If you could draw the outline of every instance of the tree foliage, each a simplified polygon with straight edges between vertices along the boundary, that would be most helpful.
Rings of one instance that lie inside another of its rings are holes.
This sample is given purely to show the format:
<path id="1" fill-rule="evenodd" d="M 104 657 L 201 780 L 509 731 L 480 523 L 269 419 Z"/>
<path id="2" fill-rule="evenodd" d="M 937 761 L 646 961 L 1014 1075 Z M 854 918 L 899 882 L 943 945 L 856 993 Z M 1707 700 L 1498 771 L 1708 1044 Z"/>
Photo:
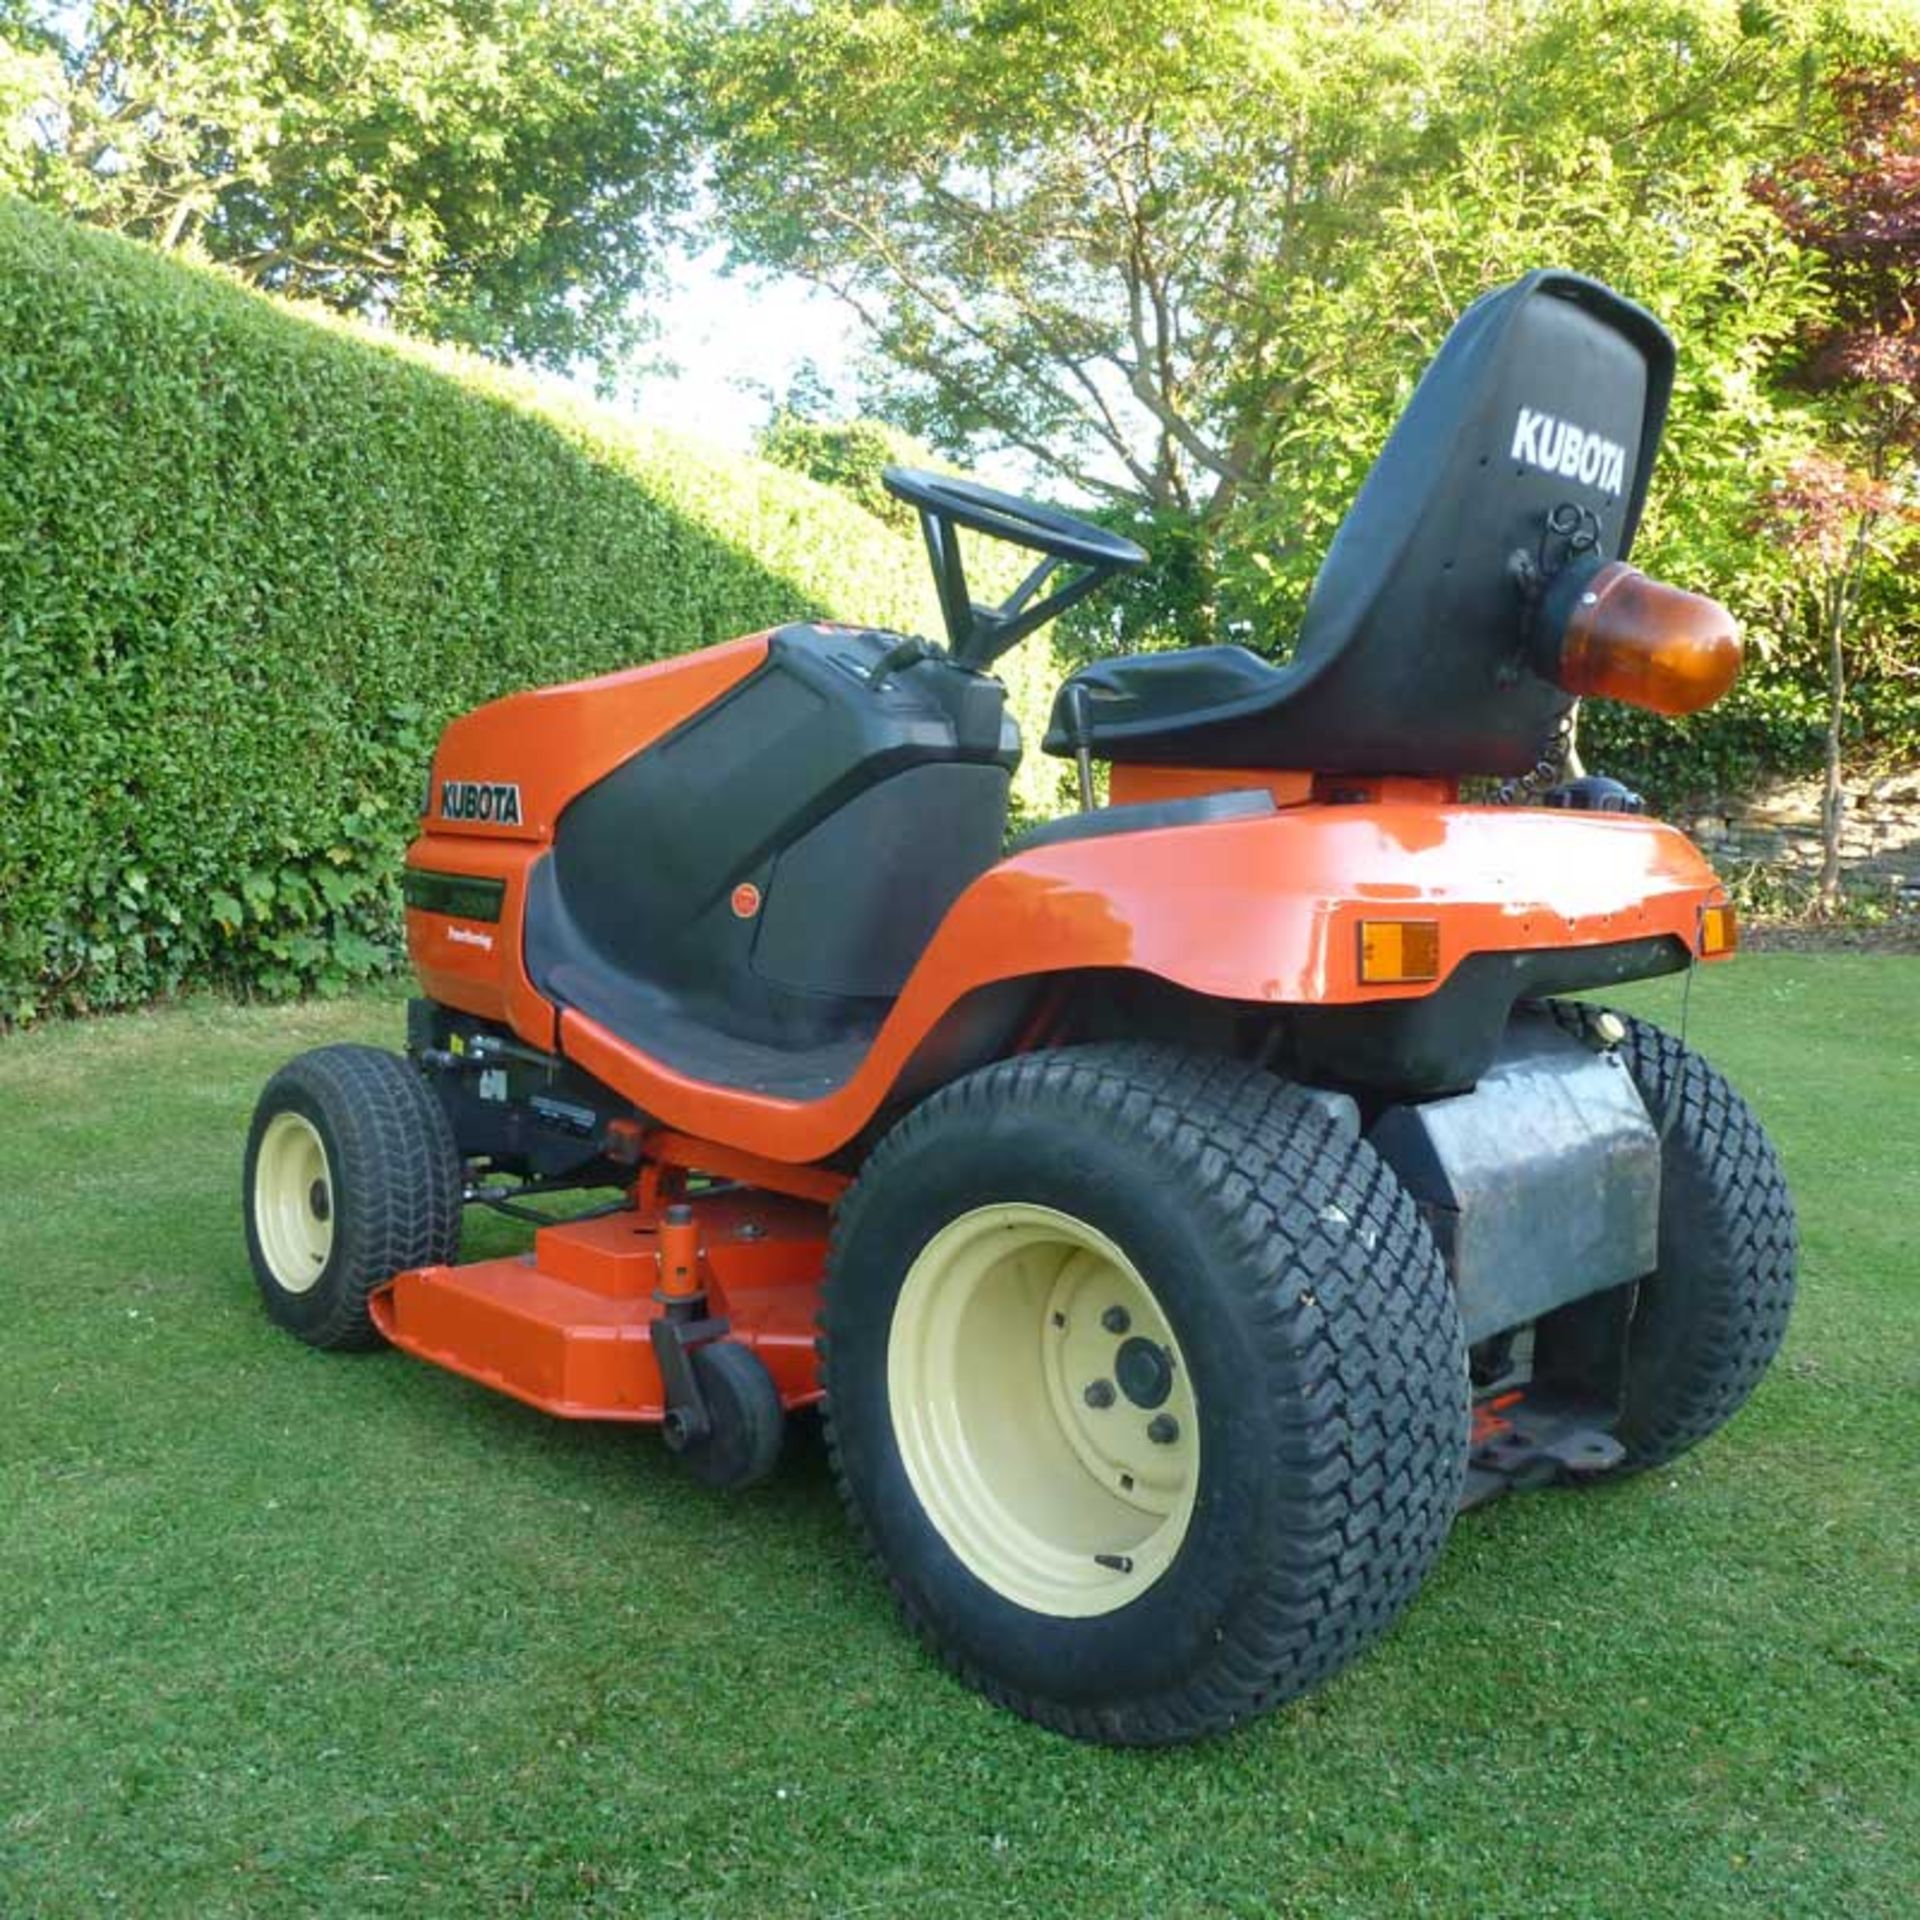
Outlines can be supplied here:
<path id="1" fill-rule="evenodd" d="M 1343 491 L 1374 445 L 1377 422 L 1460 310 L 1490 283 L 1548 258 L 1614 278 L 1674 311 L 1707 289 L 1769 326 L 1790 298 L 1744 191 L 1753 124 L 1795 86 L 1771 32 L 1749 31 L 1735 9 L 1625 0 L 1601 9 L 1497 0 L 1357 6 L 1273 0 L 1196 7 L 1171 0 L 910 0 L 880 8 L 858 0 L 767 0 L 719 35 L 708 68 L 719 206 L 740 255 L 826 284 L 868 318 L 885 364 L 879 387 L 893 414 L 958 450 L 993 441 L 1020 448 L 1066 483 L 1149 509 L 1223 515 L 1249 495 L 1268 496 L 1309 449 L 1324 491 Z"/>
<path id="2" fill-rule="evenodd" d="M 584 355 L 614 356 L 635 337 L 635 295 L 647 285 L 663 225 L 684 196 L 682 117 L 661 10 L 644 0 L 200 0 L 98 0 L 79 8 L 46 0 L 0 0 L 0 110 L 10 131 L 0 156 L 13 184 L 60 211 L 169 248 L 189 248 L 268 290 L 313 299 L 504 357 L 558 366 Z"/>
<path id="3" fill-rule="evenodd" d="M 1472 298 L 1533 265 L 1557 263 L 1604 278 L 1652 308 L 1682 341 L 1679 387 L 1637 559 L 1732 602 L 1749 627 L 1756 666 L 1734 702 L 1707 722 L 1651 736 L 1629 716 L 1601 718 L 1596 737 L 1663 792 L 1751 775 L 1756 758 L 1805 755 L 1819 730 L 1799 689 L 1805 637 L 1789 610 L 1799 565 L 1788 543 L 1754 538 L 1755 485 L 1821 449 L 1822 427 L 1781 373 L 1834 310 L 1823 263 L 1753 183 L 1831 148 L 1845 117 L 1826 83 L 1835 70 L 1882 67 L 1916 22 L 1868 0 L 1231 0 L 1200 6 L 1161 0 L 763 0 L 714 25 L 704 53 L 717 208 L 739 259 L 797 272 L 841 295 L 867 322 L 875 352 L 869 406 L 960 456 L 1010 446 L 1061 487 L 1095 498 L 1156 555 L 1152 573 L 1072 622 L 1080 648 L 1229 637 L 1284 654 L 1326 544 L 1423 365 Z"/>
<path id="4" fill-rule="evenodd" d="M 931 458 L 927 450 L 902 431 L 874 419 L 838 417 L 809 409 L 791 398 L 775 407 L 755 437 L 755 452 L 770 463 L 804 475 L 851 498 L 870 513 L 906 534 L 918 531 L 914 509 L 888 493 L 881 478 L 888 465 L 925 467 Z"/>
<path id="5" fill-rule="evenodd" d="M 1920 671 L 1889 645 L 1886 629 L 1863 628 L 1858 616 L 1869 580 L 1913 551 L 1920 528 L 1920 60 L 1881 70 L 1850 70 L 1834 80 L 1835 140 L 1756 181 L 1757 197 L 1776 210 L 1788 232 L 1821 262 L 1830 300 L 1789 371 L 1810 397 L 1828 447 L 1796 461 L 1767 496 L 1760 525 L 1794 556 L 1798 571 L 1787 603 L 1803 615 L 1825 671 L 1822 905 L 1838 906 L 1849 684 L 1865 674 Z"/>
<path id="6" fill-rule="evenodd" d="M 884 8 L 843 0 L 812 7 L 775 1 L 720 32 L 704 77 L 713 103 L 718 204 L 744 257 L 802 273 L 833 289 L 867 318 L 890 371 L 892 410 L 957 450 L 994 438 L 1082 488 L 1188 508 L 1262 464 L 1272 425 L 1235 406 L 1232 388 L 1286 348 L 1250 319 L 1243 287 L 1280 233 L 1288 191 L 1285 133 L 1270 120 L 1279 95 L 1311 92 L 1310 65 L 1353 43 L 1288 26 L 1294 8 L 1240 9 L 1127 0 L 1116 6 L 911 1 Z M 1314 158 L 1335 174 L 1338 153 Z"/>

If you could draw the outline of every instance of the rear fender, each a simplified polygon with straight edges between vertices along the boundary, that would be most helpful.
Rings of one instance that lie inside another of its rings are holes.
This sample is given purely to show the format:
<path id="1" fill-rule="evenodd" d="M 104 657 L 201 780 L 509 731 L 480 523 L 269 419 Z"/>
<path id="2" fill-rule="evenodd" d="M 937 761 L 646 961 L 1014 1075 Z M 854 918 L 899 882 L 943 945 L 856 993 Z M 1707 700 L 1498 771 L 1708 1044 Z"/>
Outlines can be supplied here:
<path id="1" fill-rule="evenodd" d="M 948 912 L 860 1067 L 842 1086 L 814 1101 L 799 1102 L 688 1080 L 571 1009 L 560 1017 L 563 1050 L 653 1116 L 677 1129 L 785 1161 L 824 1159 L 853 1139 L 892 1098 L 923 1044 L 962 1001 L 995 983 L 1105 968 L 1148 974 L 1200 995 L 1257 1005 L 1329 1008 L 1421 999 L 1436 992 L 1471 955 L 1595 947 L 1666 937 L 1695 952 L 1701 907 L 1723 895 L 1711 869 L 1681 833 L 1645 819 L 1528 809 L 1381 803 L 1292 807 L 1268 816 L 1061 842 L 1012 855 L 975 881 Z M 1407 986 L 1363 985 L 1359 978 L 1360 922 L 1371 917 L 1432 919 L 1439 928 L 1439 977 Z"/>
<path id="2" fill-rule="evenodd" d="M 1132 966 L 1203 994 L 1275 1004 L 1336 1005 L 1429 996 L 1472 954 L 1589 946 L 1671 933 L 1695 948 L 1700 907 L 1722 893 L 1710 867 L 1685 837 L 1666 825 L 1633 817 L 1531 809 L 1379 803 L 1293 807 L 1264 817 L 1066 843 L 1016 856 L 992 870 L 956 905 L 920 972 L 959 962 L 982 946 L 1017 960 L 1043 951 L 1072 953 L 1059 964 Z M 1439 927 L 1438 977 L 1398 987 L 1359 980 L 1360 923 L 1379 918 L 1422 918 Z"/>

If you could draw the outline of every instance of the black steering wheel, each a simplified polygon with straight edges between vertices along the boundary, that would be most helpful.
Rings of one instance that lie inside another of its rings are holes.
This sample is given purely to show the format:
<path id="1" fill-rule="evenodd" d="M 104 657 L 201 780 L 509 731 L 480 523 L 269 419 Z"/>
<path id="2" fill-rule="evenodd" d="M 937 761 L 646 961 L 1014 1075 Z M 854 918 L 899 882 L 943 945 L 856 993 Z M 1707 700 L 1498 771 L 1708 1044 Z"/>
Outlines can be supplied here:
<path id="1" fill-rule="evenodd" d="M 1138 544 L 1095 524 L 1050 507 L 965 480 L 920 470 L 886 467 L 881 476 L 887 491 L 918 509 L 948 630 L 951 657 L 961 665 L 984 669 L 1030 633 L 1081 600 L 1115 574 L 1143 566 L 1148 556 Z M 964 528 L 1039 552 L 1044 557 L 1005 601 L 991 608 L 974 602 L 969 595 L 955 529 Z M 1070 565 L 1084 570 L 1038 602 L 1032 597 L 1061 567 Z"/>
<path id="2" fill-rule="evenodd" d="M 1066 560 L 1119 572 L 1143 565 L 1147 556 L 1137 544 L 1095 524 L 1050 507 L 967 480 L 921 470 L 887 467 L 882 471 L 883 484 L 893 496 L 958 525 Z"/>

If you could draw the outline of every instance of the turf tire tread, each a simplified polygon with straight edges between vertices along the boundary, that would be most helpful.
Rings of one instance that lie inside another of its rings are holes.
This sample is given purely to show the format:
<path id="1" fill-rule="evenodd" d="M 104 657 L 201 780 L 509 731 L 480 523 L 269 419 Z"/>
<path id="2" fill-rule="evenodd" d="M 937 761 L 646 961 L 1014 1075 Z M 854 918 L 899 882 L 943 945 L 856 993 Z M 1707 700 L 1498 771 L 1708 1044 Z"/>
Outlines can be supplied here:
<path id="1" fill-rule="evenodd" d="M 1724 1426 L 1752 1394 L 1783 1342 L 1796 1293 L 1798 1253 L 1797 1219 L 1784 1173 L 1763 1125 L 1741 1094 L 1697 1052 L 1653 1024 L 1616 1013 L 1626 1030 L 1619 1049 L 1662 1136 L 1663 1186 L 1659 1269 L 1642 1283 L 1630 1337 L 1625 1405 L 1617 1435 L 1628 1451 L 1616 1474 L 1666 1465 Z M 1565 1028 L 1589 1039 L 1602 1009 L 1578 1002 L 1554 1002 L 1551 1011 Z"/>
<path id="2" fill-rule="evenodd" d="M 994 1701 L 1067 1735 L 1113 1744 L 1164 1745 L 1223 1731 L 1322 1683 L 1382 1635 L 1410 1602 L 1438 1555 L 1458 1506 L 1466 1461 L 1467 1375 L 1459 1314 L 1440 1256 L 1409 1195 L 1371 1147 L 1339 1129 L 1319 1103 L 1270 1074 L 1230 1059 L 1147 1042 L 1033 1052 L 954 1081 L 907 1115 L 876 1149 L 837 1216 L 823 1323 L 824 1429 L 835 1476 L 852 1519 L 914 1629 L 947 1666 Z M 1227 1228 L 1226 1270 L 1241 1293 L 1264 1377 L 1288 1383 L 1273 1465 L 1293 1489 L 1248 1601 L 1223 1617 L 1213 1659 L 1176 1686 L 1118 1707 L 1089 1708 L 1016 1690 L 955 1652 L 888 1566 L 858 1493 L 863 1465 L 834 1413 L 833 1270 L 872 1193 L 901 1158 L 936 1129 L 985 1127 L 1010 1104 L 1057 1111 L 1063 1124 L 1091 1125 L 1143 1140 L 1188 1204 L 1209 1209 Z"/>
<path id="3" fill-rule="evenodd" d="M 340 1044 L 305 1052 L 280 1069 L 267 1084 L 256 1111 L 247 1159 L 247 1203 L 250 1239 L 253 1154 L 269 1119 L 290 1103 L 319 1115 L 328 1138 L 336 1221 L 333 1253 L 306 1310 L 271 1283 L 255 1255 L 256 1273 L 270 1312 L 310 1345 L 332 1350 L 373 1349 L 384 1343 L 369 1311 L 369 1295 L 407 1269 L 451 1262 L 458 1255 L 463 1189 L 462 1163 L 443 1106 L 417 1070 L 399 1055 L 366 1045 Z"/>

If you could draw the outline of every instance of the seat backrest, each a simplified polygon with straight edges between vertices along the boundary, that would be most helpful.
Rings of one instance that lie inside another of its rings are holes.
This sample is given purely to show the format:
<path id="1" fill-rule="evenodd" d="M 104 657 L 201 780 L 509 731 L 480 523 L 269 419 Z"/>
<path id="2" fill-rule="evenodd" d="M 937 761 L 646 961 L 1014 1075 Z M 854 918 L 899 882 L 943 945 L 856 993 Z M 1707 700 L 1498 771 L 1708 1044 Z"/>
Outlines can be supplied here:
<path id="1" fill-rule="evenodd" d="M 1549 568 L 1564 559 L 1565 538 L 1548 532 L 1556 508 L 1607 558 L 1625 558 L 1633 541 L 1667 410 L 1674 368 L 1674 343 L 1653 316 L 1596 281 L 1546 269 L 1480 299 L 1460 318 L 1423 377 L 1328 549 L 1303 619 L 1288 706 L 1324 745 L 1313 763 L 1319 768 L 1473 774 L 1514 772 L 1530 763 L 1570 699 L 1530 670 L 1523 653 L 1527 604 L 1513 577 L 1513 556 L 1543 552 Z"/>

